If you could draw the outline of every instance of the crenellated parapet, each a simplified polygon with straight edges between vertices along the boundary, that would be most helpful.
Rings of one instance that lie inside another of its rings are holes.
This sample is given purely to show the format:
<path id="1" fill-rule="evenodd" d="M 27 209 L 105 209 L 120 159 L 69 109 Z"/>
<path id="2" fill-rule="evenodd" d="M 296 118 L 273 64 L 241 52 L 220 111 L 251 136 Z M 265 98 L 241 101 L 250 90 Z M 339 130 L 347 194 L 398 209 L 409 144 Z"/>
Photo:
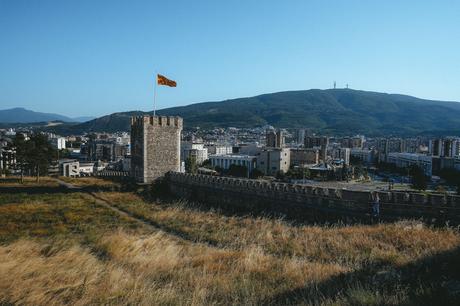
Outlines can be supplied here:
<path id="1" fill-rule="evenodd" d="M 134 126 L 141 126 L 148 125 L 158 127 L 163 127 L 167 126 L 174 127 L 182 129 L 183 125 L 183 120 L 181 117 L 173 116 L 134 116 L 132 117 L 131 118 L 131 125 Z"/>
<path id="2" fill-rule="evenodd" d="M 171 186 L 188 190 L 200 190 L 199 195 L 205 197 L 210 194 L 216 194 L 219 201 L 241 202 L 245 198 L 249 207 L 255 202 L 266 203 L 276 202 L 281 207 L 287 207 L 291 205 L 303 206 L 311 208 L 324 209 L 331 211 L 340 211 L 343 215 L 352 212 L 356 215 L 369 215 L 373 197 L 371 191 L 360 191 L 337 188 L 329 188 L 312 185 L 302 185 L 241 178 L 222 177 L 197 174 L 170 172 L 167 176 Z M 442 217 L 448 219 L 460 219 L 460 196 L 448 194 L 435 194 L 407 191 L 382 191 L 376 191 L 380 199 L 382 214 L 395 215 L 399 214 L 405 218 L 428 216 Z"/>

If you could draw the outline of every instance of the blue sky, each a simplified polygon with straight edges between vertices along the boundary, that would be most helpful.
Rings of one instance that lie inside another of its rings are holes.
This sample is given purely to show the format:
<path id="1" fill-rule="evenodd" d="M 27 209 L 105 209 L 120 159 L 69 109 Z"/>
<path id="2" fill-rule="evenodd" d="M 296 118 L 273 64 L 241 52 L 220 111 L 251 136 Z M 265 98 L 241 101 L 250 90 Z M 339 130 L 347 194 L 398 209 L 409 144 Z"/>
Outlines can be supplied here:
<path id="1" fill-rule="evenodd" d="M 352 1 L 293 1 L 214 0 L 204 1 L 68 1 L 0 0 L 0 109 L 22 106 L 36 111 L 53 112 L 71 116 L 89 115 L 98 116 L 119 111 L 152 109 L 154 72 L 159 72 L 177 81 L 178 88 L 159 87 L 157 99 L 158 108 L 247 96 L 279 91 L 332 87 L 333 81 L 340 87 L 350 84 L 351 88 L 413 95 L 424 98 L 460 101 L 460 1 Z"/>

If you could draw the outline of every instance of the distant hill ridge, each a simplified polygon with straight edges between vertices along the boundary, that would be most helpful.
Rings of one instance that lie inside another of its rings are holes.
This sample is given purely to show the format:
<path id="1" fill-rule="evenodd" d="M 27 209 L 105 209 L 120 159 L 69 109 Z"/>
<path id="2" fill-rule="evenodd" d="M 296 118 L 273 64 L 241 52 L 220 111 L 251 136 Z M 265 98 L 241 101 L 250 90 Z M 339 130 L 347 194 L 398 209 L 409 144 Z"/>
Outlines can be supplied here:
<path id="1" fill-rule="evenodd" d="M 399 134 L 403 135 L 414 135 L 422 133 L 437 133 L 458 134 L 460 130 L 460 103 L 420 99 L 406 95 L 381 93 L 347 89 L 330 89 L 324 90 L 313 89 L 309 90 L 279 92 L 216 102 L 207 102 L 158 110 L 158 115 L 175 115 L 183 117 L 185 126 L 190 127 L 199 126 L 204 128 L 219 127 L 256 127 L 268 124 L 273 126 L 286 128 L 305 127 L 331 134 L 340 134 L 361 133 L 369 135 Z M 128 112 L 116 113 L 98 118 L 72 127 L 75 132 L 108 131 L 129 130 L 130 116 L 148 114 L 140 111 Z"/>
<path id="2" fill-rule="evenodd" d="M 431 134 L 460 135 L 460 103 L 420 99 L 412 96 L 346 89 L 330 89 L 324 90 L 312 89 L 310 90 L 287 91 L 242 98 L 226 100 L 218 102 L 207 102 L 192 104 L 185 106 L 162 109 L 156 112 L 160 115 L 175 115 L 183 117 L 185 128 L 198 126 L 203 128 L 222 127 L 256 127 L 268 124 L 277 127 L 290 128 L 303 127 L 329 134 L 349 134 L 360 133 L 368 135 L 408 135 Z M 150 113 L 138 111 L 116 113 L 78 124 L 65 124 L 53 127 L 55 132 L 65 134 L 78 134 L 86 132 L 103 132 L 128 131 L 130 127 L 130 117 L 134 115 L 141 115 Z"/>
<path id="3" fill-rule="evenodd" d="M 93 117 L 80 117 L 72 118 L 65 116 L 57 114 L 51 113 L 47 113 L 31 111 L 21 107 L 17 107 L 9 109 L 0 110 L 0 123 L 27 123 L 44 122 L 51 121 L 74 122 L 84 122 L 90 120 L 95 118 Z"/>

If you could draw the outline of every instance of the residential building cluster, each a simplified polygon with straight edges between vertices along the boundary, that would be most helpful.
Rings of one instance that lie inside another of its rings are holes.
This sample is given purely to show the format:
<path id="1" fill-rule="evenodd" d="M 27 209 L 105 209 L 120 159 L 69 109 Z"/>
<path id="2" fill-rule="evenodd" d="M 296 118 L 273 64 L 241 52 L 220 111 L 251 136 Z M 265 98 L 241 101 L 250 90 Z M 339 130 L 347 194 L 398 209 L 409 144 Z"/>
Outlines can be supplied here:
<path id="1" fill-rule="evenodd" d="M 427 176 L 437 175 L 442 169 L 454 169 L 460 171 L 460 137 L 431 138 L 427 137 L 406 138 L 396 137 L 384 137 L 372 138 L 361 135 L 340 137 L 313 134 L 310 129 L 277 129 L 271 126 L 255 128 L 238 128 L 234 127 L 209 129 L 191 128 L 182 131 L 182 119 L 175 117 L 133 117 L 131 132 L 107 133 L 97 133 L 69 136 L 63 136 L 47 133 L 49 141 L 59 152 L 58 160 L 50 171 L 66 176 L 82 176 L 93 175 L 101 171 L 108 170 L 132 173 L 140 181 L 149 182 L 168 169 L 179 171 L 185 171 L 187 161 L 192 160 L 198 166 L 227 171 L 233 166 L 245 167 L 248 178 L 255 170 L 266 176 L 278 176 L 296 168 L 310 171 L 316 177 L 324 179 L 338 179 L 358 161 L 365 166 L 371 166 L 383 163 L 393 165 L 400 168 L 420 167 Z M 27 135 L 27 131 L 8 130 L 0 130 L 0 169 L 2 174 L 7 170 L 15 172 L 15 150 L 12 144 L 16 131 Z"/>

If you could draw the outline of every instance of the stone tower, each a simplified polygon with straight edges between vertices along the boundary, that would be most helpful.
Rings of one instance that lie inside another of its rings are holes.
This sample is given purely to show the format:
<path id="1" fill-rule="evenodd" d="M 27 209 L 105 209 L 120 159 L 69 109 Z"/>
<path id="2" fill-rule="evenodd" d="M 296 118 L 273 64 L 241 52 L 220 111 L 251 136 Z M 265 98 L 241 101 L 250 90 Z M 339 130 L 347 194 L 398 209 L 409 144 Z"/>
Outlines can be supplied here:
<path id="1" fill-rule="evenodd" d="M 161 177 L 166 173 L 170 171 L 180 171 L 180 141 L 183 124 L 182 118 L 170 116 L 138 116 L 131 118 L 131 152 L 132 156 L 131 165 L 131 176 L 141 183 L 150 183 Z"/>

